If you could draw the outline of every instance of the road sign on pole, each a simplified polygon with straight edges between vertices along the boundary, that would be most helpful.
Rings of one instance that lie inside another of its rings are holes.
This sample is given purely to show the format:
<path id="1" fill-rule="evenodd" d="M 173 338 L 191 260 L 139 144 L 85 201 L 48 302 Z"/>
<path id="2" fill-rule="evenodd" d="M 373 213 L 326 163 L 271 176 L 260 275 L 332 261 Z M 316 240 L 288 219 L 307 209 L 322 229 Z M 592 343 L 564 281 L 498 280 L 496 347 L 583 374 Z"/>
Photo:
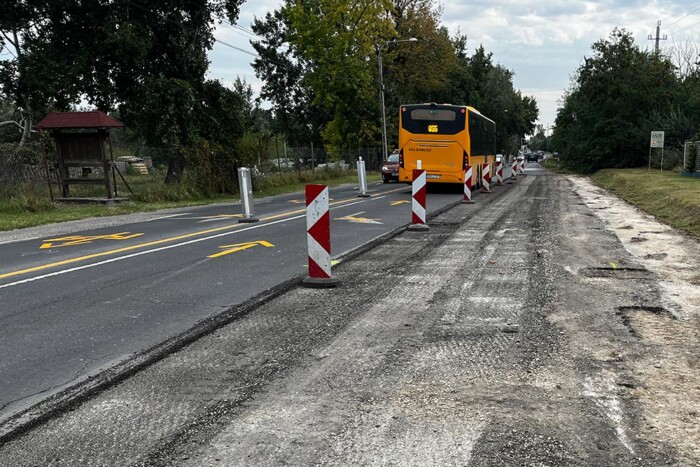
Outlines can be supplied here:
<path id="1" fill-rule="evenodd" d="M 664 131 L 651 131 L 650 147 L 653 148 L 663 148 L 664 146 Z"/>

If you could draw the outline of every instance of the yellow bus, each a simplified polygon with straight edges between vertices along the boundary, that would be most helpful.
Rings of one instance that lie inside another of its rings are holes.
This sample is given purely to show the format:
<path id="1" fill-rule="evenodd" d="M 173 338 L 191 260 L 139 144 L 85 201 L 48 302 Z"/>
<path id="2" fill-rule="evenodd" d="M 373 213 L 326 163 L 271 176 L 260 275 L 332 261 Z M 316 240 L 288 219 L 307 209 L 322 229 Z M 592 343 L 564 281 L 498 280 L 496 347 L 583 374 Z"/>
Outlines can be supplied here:
<path id="1" fill-rule="evenodd" d="M 464 171 L 467 165 L 472 166 L 472 187 L 480 187 L 481 173 L 481 163 L 490 162 L 491 174 L 495 173 L 496 135 L 495 123 L 472 107 L 444 104 L 429 103 L 404 105 L 400 106 L 399 125 L 399 181 L 409 183 L 413 182 L 412 171 L 417 168 L 420 160 L 422 169 L 426 170 L 427 183 L 439 183 L 464 184 Z"/>

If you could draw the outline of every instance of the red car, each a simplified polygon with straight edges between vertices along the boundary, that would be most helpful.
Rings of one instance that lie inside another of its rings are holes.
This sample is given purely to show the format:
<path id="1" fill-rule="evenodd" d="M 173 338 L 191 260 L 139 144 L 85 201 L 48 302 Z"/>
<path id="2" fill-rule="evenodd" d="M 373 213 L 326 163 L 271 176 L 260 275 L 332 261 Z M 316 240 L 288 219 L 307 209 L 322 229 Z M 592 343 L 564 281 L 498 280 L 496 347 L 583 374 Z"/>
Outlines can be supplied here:
<path id="1" fill-rule="evenodd" d="M 383 163 L 382 170 L 382 178 L 384 183 L 389 183 L 392 179 L 398 182 L 399 162 L 399 155 L 397 151 L 388 156 L 388 160 Z"/>

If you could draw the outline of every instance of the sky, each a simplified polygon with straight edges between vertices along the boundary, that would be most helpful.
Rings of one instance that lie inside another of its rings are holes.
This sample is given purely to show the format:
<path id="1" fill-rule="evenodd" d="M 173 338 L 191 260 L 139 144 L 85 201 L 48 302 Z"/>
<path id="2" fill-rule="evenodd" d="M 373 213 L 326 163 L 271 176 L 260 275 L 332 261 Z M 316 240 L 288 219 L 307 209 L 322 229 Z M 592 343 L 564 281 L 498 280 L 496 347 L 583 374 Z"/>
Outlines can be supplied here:
<path id="1" fill-rule="evenodd" d="M 470 54 L 481 44 L 493 55 L 493 60 L 514 72 L 514 84 L 524 95 L 533 96 L 537 101 L 540 112 L 539 123 L 546 126 L 554 124 L 558 105 L 574 74 L 585 56 L 591 56 L 591 45 L 599 39 L 608 37 L 615 27 L 623 28 L 632 33 L 637 44 L 643 49 L 653 50 L 655 43 L 647 37 L 656 35 L 657 22 L 661 21 L 660 38 L 660 48 L 666 52 L 689 41 L 700 42 L 700 1 L 603 0 L 599 1 L 565 0 L 490 0 L 486 3 L 463 0 L 442 0 L 442 23 L 453 35 L 459 31 L 467 36 Z M 255 92 L 259 91 L 262 83 L 256 78 L 250 63 L 254 58 L 254 51 L 249 40 L 254 39 L 250 26 L 255 17 L 261 18 L 281 5 L 280 0 L 255 0 L 242 4 L 239 20 L 235 26 L 224 24 L 216 28 L 215 37 L 231 46 L 217 42 L 209 57 L 211 62 L 209 77 L 230 85 L 238 75 L 252 85 Z"/>

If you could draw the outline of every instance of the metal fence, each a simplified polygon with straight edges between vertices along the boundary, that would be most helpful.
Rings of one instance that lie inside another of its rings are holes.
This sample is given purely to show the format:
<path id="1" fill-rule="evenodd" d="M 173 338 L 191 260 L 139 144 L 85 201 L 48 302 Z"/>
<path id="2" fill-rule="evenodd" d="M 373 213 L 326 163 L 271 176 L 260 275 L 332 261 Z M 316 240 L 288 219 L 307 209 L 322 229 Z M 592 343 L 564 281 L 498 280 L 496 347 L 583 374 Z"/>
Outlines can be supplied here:
<path id="1" fill-rule="evenodd" d="M 17 192 L 18 188 L 28 184 L 46 186 L 47 176 L 54 182 L 58 181 L 56 172 L 53 168 L 55 154 L 50 147 L 44 152 L 40 142 L 32 142 L 20 147 L 13 143 L 0 143 L 0 195 L 7 196 Z M 45 164 L 43 158 L 45 153 L 47 159 Z"/>
<path id="2" fill-rule="evenodd" d="M 266 158 L 260 157 L 254 168 L 263 173 L 270 173 L 297 170 L 313 170 L 326 168 L 355 169 L 357 161 L 361 158 L 365 161 L 366 170 L 380 170 L 383 162 L 381 147 L 327 150 L 310 147 L 287 147 L 278 155 L 270 155 Z"/>
<path id="3" fill-rule="evenodd" d="M 257 157 L 247 156 L 255 161 L 246 163 L 239 160 L 239 155 L 213 153 L 200 155 L 186 164 L 184 172 L 187 176 L 196 178 L 199 185 L 212 185 L 207 192 L 231 192 L 237 188 L 229 183 L 215 183 L 217 178 L 234 179 L 237 168 L 242 165 L 251 166 L 254 175 L 264 177 L 282 173 L 324 170 L 355 170 L 358 159 L 362 158 L 368 171 L 379 171 L 383 162 L 381 147 L 339 149 L 333 150 L 320 149 L 310 145 L 305 147 L 284 145 Z M 41 142 L 32 142 L 19 149 L 16 144 L 0 143 L 0 197 L 7 198 L 18 191 L 19 187 L 44 191 L 48 185 L 47 177 L 53 186 L 58 186 L 57 159 L 53 141 L 49 140 L 43 149 Z M 157 183 L 156 177 L 163 177 L 174 159 L 182 159 L 182 155 L 172 149 L 113 144 L 112 155 L 115 165 L 123 175 L 149 175 Z M 81 171 L 80 166 L 73 170 Z"/>

